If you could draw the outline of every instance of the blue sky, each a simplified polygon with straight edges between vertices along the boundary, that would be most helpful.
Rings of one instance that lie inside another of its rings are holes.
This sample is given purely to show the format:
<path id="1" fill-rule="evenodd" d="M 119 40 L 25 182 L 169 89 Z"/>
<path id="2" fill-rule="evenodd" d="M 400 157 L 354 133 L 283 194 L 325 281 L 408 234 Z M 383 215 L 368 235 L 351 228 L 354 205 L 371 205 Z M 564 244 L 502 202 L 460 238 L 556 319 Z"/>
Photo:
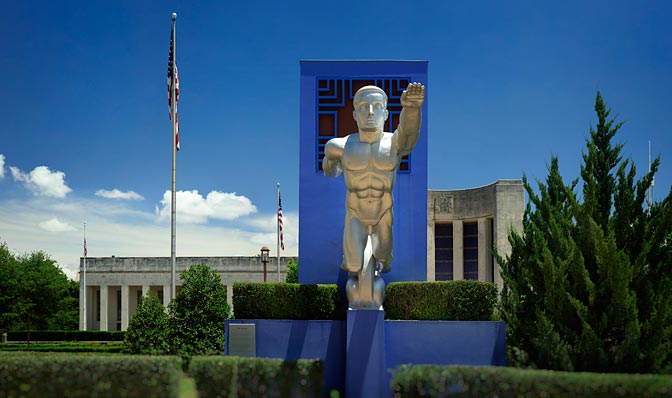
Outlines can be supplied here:
<path id="1" fill-rule="evenodd" d="M 72 277 L 82 254 L 83 223 L 86 219 L 89 256 L 170 256 L 170 219 L 164 196 L 170 188 L 171 143 L 166 94 L 166 71 L 172 11 L 177 13 L 177 60 L 180 76 L 181 149 L 177 161 L 178 214 L 177 255 L 256 255 L 263 244 L 275 249 L 276 181 L 282 184 L 286 255 L 298 254 L 299 61 L 314 59 L 429 59 L 428 106 L 429 188 L 456 189 L 486 185 L 498 179 L 544 179 L 551 155 L 557 155 L 566 181 L 576 178 L 590 125 L 595 125 L 594 100 L 598 87 L 617 120 L 626 122 L 615 140 L 625 143 L 624 156 L 633 159 L 640 174 L 647 169 L 649 139 L 654 156 L 661 155 L 662 164 L 655 181 L 654 199 L 661 200 L 672 186 L 672 133 L 669 120 L 672 101 L 672 5 L 664 1 L 577 1 L 555 2 L 521 1 L 350 1 L 330 2 L 286 1 L 229 2 L 221 1 L 63 1 L 5 0 L 0 28 L 3 39 L 0 67 L 3 91 L 0 101 L 0 238 L 16 253 L 46 250 Z"/>

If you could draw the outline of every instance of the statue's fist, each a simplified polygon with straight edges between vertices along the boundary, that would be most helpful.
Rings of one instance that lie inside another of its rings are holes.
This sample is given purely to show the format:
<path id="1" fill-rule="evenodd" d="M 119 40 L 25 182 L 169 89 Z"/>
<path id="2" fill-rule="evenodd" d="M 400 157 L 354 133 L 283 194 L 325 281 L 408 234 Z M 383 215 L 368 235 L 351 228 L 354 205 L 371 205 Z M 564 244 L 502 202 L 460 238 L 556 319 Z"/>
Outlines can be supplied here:
<path id="1" fill-rule="evenodd" d="M 416 108 L 420 108 L 424 101 L 424 86 L 420 83 L 413 82 L 409 84 L 402 94 L 401 99 L 401 104 L 403 107 Z"/>

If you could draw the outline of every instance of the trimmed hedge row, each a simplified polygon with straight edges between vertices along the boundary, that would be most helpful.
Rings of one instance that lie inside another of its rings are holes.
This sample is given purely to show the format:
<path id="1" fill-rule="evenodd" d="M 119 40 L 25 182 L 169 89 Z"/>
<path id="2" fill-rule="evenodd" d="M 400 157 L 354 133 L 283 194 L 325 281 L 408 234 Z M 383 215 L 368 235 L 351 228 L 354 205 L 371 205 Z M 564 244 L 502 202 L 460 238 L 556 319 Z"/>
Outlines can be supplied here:
<path id="1" fill-rule="evenodd" d="M 85 352 L 108 353 L 118 353 L 122 352 L 123 346 L 121 342 L 103 343 L 87 343 L 68 342 L 64 343 L 30 343 L 30 351 L 41 352 Z M 7 343 L 3 344 L 0 344 L 0 351 L 28 351 L 28 345 L 25 343 Z"/>
<path id="2" fill-rule="evenodd" d="M 345 319 L 346 306 L 340 290 L 335 284 L 324 285 L 308 284 L 273 283 L 233 283 L 233 303 L 235 319 L 281 319 L 310 320 L 314 319 L 335 320 Z"/>
<path id="3" fill-rule="evenodd" d="M 36 330 L 30 332 L 31 341 L 111 341 L 123 341 L 125 332 L 123 331 L 92 331 L 66 330 L 44 331 Z M 8 341 L 27 341 L 27 331 L 11 331 L 6 333 Z"/>
<path id="4" fill-rule="evenodd" d="M 659 375 L 619 374 L 578 373 L 537 370 L 529 370 L 500 367 L 481 367 L 421 365 L 415 366 L 403 365 L 393 371 L 392 386 L 395 398 L 437 397 L 446 398 L 452 397 L 467 398 L 496 397 L 602 398 L 624 397 L 631 398 L 662 398 L 672 396 L 672 377 Z"/>
<path id="5" fill-rule="evenodd" d="M 384 306 L 386 319 L 401 320 L 445 320 L 478 321 L 490 321 L 497 301 L 497 289 L 494 284 L 485 282 L 470 280 L 460 280 L 458 281 L 430 282 L 392 282 L 387 286 Z"/>
<path id="6" fill-rule="evenodd" d="M 159 357 L 86 354 L 24 353 L 2 352 L 0 356 L 0 397 L 22 397 L 26 398 L 61 397 L 77 398 L 100 397 L 125 397 L 130 398 L 165 397 L 178 398 L 181 366 L 179 357 Z"/>
<path id="7" fill-rule="evenodd" d="M 288 397 L 317 397 L 322 395 L 323 379 L 323 363 L 318 360 L 305 360 L 287 361 L 279 359 L 262 358 L 224 357 L 200 356 L 192 358 L 189 368 L 189 372 L 195 380 L 198 392 L 200 398 Z"/>

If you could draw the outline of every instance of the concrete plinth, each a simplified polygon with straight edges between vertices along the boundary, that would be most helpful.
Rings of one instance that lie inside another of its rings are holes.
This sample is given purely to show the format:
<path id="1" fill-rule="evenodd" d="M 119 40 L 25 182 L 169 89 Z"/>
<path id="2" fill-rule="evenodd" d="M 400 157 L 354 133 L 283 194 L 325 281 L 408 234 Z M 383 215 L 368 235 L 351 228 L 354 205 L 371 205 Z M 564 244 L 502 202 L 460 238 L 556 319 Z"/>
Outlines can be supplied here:
<path id="1" fill-rule="evenodd" d="M 385 343 L 384 312 L 380 310 L 348 310 L 347 318 L 346 367 L 346 398 L 384 397 L 389 395 L 389 389 L 385 383 Z"/>

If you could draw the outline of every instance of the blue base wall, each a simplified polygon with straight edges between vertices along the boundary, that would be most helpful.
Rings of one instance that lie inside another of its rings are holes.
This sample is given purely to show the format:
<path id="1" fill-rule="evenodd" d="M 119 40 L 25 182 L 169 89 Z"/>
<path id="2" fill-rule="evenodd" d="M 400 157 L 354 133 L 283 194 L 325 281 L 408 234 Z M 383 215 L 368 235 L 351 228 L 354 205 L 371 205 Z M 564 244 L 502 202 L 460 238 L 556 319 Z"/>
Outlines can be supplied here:
<path id="1" fill-rule="evenodd" d="M 384 353 L 385 385 L 389 386 L 391 375 L 388 371 L 402 364 L 475 365 L 506 366 L 505 330 L 505 322 L 432 321 L 392 321 L 388 320 L 384 322 Z M 288 320 L 228 320 L 225 325 L 226 341 L 226 351 L 228 355 L 228 325 L 232 323 L 252 323 L 256 325 L 255 347 L 257 357 L 280 358 L 291 360 L 302 359 L 322 359 L 325 363 L 325 397 L 330 390 L 339 390 L 344 397 L 345 387 L 347 337 L 347 326 L 345 321 L 330 321 L 314 320 L 310 321 Z"/>
<path id="2" fill-rule="evenodd" d="M 306 359 L 320 359 L 324 362 L 325 374 L 325 384 L 324 388 L 325 396 L 333 389 L 343 392 L 345 380 L 344 372 L 345 368 L 345 321 L 307 320 L 228 320 L 225 324 L 226 345 L 224 354 L 228 355 L 229 325 L 237 323 L 255 324 L 255 344 L 257 357 L 282 358 L 287 360 Z"/>

